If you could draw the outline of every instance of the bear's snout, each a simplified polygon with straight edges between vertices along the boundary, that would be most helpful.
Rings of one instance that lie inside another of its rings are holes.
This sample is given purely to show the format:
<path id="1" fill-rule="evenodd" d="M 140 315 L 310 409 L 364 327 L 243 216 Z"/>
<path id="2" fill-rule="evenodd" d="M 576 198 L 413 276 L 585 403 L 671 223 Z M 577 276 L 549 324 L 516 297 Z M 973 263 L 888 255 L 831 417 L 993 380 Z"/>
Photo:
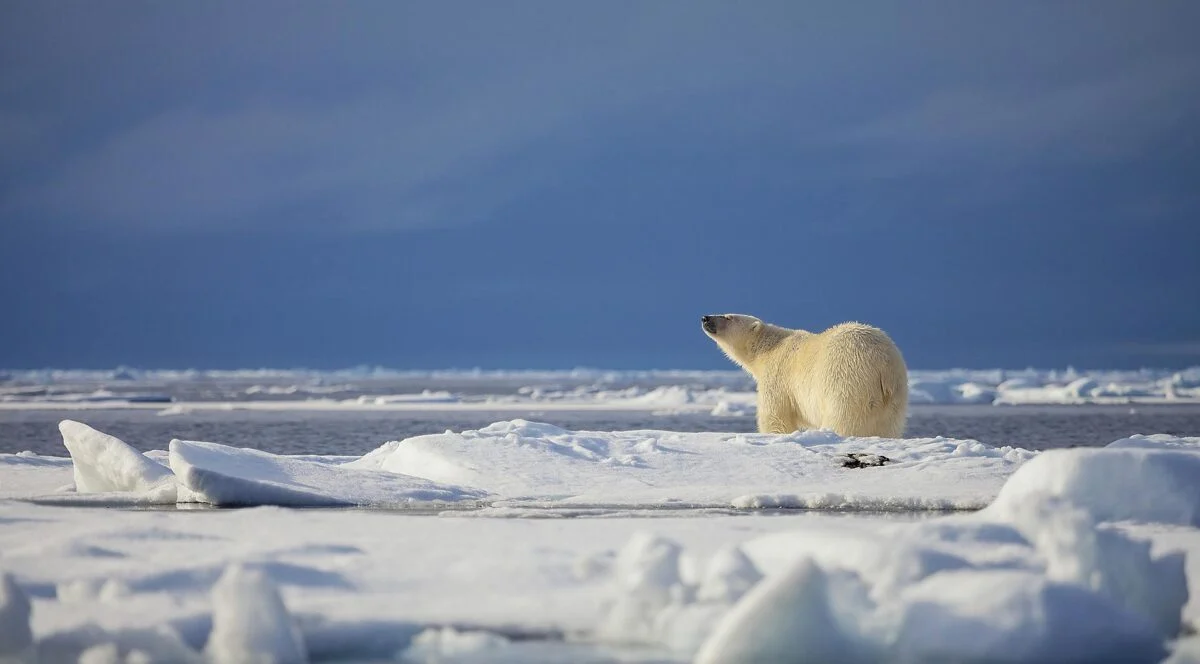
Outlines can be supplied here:
<path id="1" fill-rule="evenodd" d="M 706 315 L 701 317 L 702 323 L 702 327 L 708 334 L 715 334 L 717 330 L 717 321 L 720 316 Z"/>

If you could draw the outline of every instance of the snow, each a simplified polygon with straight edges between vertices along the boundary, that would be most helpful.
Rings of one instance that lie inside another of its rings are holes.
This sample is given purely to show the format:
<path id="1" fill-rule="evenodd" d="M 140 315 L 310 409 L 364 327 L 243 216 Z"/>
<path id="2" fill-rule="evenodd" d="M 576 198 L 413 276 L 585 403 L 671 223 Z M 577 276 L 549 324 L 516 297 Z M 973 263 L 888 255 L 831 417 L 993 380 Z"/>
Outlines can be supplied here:
<path id="1" fill-rule="evenodd" d="M 168 451 L 138 452 L 123 442 L 77 422 L 64 421 L 63 432 L 72 452 L 74 474 L 85 479 L 69 494 L 58 490 L 70 480 L 60 459 L 0 455 L 0 467 L 17 468 L 12 491 L 0 477 L 0 496 L 34 497 L 44 502 L 143 504 L 206 503 L 216 505 L 427 507 L 435 505 L 474 508 L 481 502 L 506 508 L 807 508 L 864 510 L 975 509 L 988 505 L 1009 475 L 1036 453 L 1012 447 L 993 448 L 977 442 L 939 438 L 917 439 L 843 438 L 829 431 L 809 431 L 786 435 L 644 431 L 600 432 L 573 431 L 541 423 L 513 419 L 476 430 L 414 437 L 388 443 L 362 457 L 283 456 L 207 442 L 172 440 Z M 888 461 L 879 467 L 848 468 L 851 455 Z"/>
<path id="2" fill-rule="evenodd" d="M 1006 477 L 1034 453 L 1012 448 L 991 448 L 970 440 L 843 438 L 829 431 L 808 431 L 785 436 L 755 434 L 681 433 L 658 431 L 576 432 L 541 423 L 514 420 L 475 430 L 415 437 L 387 444 L 346 466 L 402 473 L 435 481 L 484 489 L 508 506 L 565 505 L 585 506 L 828 507 L 859 509 L 970 509 L 987 505 Z M 846 454 L 883 454 L 892 462 L 879 468 L 851 470 L 842 467 Z"/>
<path id="3" fill-rule="evenodd" d="M 1152 449 L 1180 450 L 1200 452 L 1200 437 L 1180 437 L 1163 434 L 1154 434 L 1150 435 L 1135 435 L 1112 442 L 1105 447 L 1110 448 L 1129 448 Z"/>
<path id="4" fill-rule="evenodd" d="M 438 502 L 449 503 L 483 498 L 485 494 L 477 490 L 438 483 L 399 473 L 360 469 L 314 461 L 279 456 L 251 449 L 240 449 L 212 443 L 172 440 L 170 444 L 170 465 L 181 485 L 188 490 L 187 501 L 229 506 L 275 505 L 294 506 L 414 506 Z"/>
<path id="5" fill-rule="evenodd" d="M 758 538 L 741 546 L 766 577 L 719 623 L 699 653 L 698 661 L 1157 661 L 1165 655 L 1164 642 L 1180 632 L 1180 612 L 1188 598 L 1183 557 L 1177 554 L 1152 555 L 1150 545 L 1110 530 L 1098 530 L 1087 513 L 1064 508 L 1029 518 L 1029 512 L 1006 516 L 990 509 L 974 515 L 868 529 L 839 524 Z"/>
<path id="6" fill-rule="evenodd" d="M 426 629 L 413 638 L 411 645 L 401 652 L 399 659 L 403 662 L 418 664 L 440 664 L 444 662 L 487 661 L 487 657 L 508 648 L 511 644 L 510 640 L 502 636 L 484 631 L 461 631 L 450 627 Z"/>
<path id="7" fill-rule="evenodd" d="M 205 655 L 215 664 L 237 664 L 249 662 L 265 664 L 301 664 L 308 659 L 302 635 L 286 608 L 277 588 L 263 572 L 232 564 L 224 573 L 213 588 L 213 626 L 205 648 Z"/>
<path id="8" fill-rule="evenodd" d="M 63 420 L 59 426 L 64 444 L 72 457 L 75 489 L 79 493 L 134 492 L 154 496 L 150 502 L 175 502 L 175 485 L 171 470 L 151 460 L 121 440 L 98 431 L 84 424 L 70 420 Z"/>
<path id="9" fill-rule="evenodd" d="M 792 662 L 849 662 L 870 661 L 860 645 L 843 633 L 834 614 L 831 595 L 852 593 L 855 589 L 849 586 L 850 579 L 832 579 L 819 567 L 810 560 L 802 560 L 789 570 L 760 584 L 719 623 L 711 637 L 703 644 L 695 659 L 696 664 L 721 664 L 725 662 L 772 662 L 784 664 Z"/>
<path id="10" fill-rule="evenodd" d="M 651 431 L 586 432 L 516 419 L 477 429 L 390 441 L 362 458 L 275 455 L 208 442 L 171 440 L 166 449 L 142 454 L 116 438 L 69 420 L 59 427 L 72 459 L 0 454 L 0 643 L 38 662 L 397 660 L 409 662 L 664 661 L 956 661 L 1188 661 L 1200 612 L 1200 440 L 1159 435 L 1132 436 L 1104 448 L 1032 452 L 959 440 L 844 438 L 826 430 L 774 435 Z M 849 454 L 886 456 L 882 467 L 844 468 Z M 180 507 L 167 510 L 96 509 L 88 505 L 130 505 L 156 501 Z M 189 501 L 254 506 L 243 510 L 184 510 Z M 296 510 L 280 506 L 364 505 L 384 509 Z M 983 508 L 921 516 L 906 509 Z M 810 507 L 774 517 L 755 508 Z"/>
<path id="11" fill-rule="evenodd" d="M 1104 520 L 1132 520 L 1200 526 L 1200 454 L 1193 451 L 1120 447 L 1100 449 L 1048 450 L 1025 465 L 1010 477 L 990 509 L 1004 510 L 1046 501 L 1086 507 L 1096 518 Z"/>

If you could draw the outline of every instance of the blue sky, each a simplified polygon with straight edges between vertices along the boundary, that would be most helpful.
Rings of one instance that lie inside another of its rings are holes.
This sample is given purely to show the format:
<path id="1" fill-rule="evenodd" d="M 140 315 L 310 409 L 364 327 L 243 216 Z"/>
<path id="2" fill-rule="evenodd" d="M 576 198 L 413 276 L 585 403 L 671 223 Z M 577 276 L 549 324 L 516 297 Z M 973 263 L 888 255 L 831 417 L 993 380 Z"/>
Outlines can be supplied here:
<path id="1" fill-rule="evenodd" d="M 213 367 L 284 366 L 716 368 L 730 366 L 698 329 L 700 314 L 734 311 L 809 330 L 856 318 L 890 331 L 912 366 L 1174 366 L 1200 363 L 1200 39 L 1200 4 L 1193 2 L 528 2 L 9 2 L 0 11 L 0 367 Z"/>

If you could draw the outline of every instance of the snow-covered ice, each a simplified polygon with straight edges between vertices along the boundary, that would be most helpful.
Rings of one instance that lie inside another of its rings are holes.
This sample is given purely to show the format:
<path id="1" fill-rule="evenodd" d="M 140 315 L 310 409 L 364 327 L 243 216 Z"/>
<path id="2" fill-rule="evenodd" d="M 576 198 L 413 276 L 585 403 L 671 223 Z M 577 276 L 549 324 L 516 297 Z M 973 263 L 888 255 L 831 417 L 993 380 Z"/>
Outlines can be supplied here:
<path id="1" fill-rule="evenodd" d="M 818 430 L 784 436 L 651 431 L 583 432 L 517 419 L 478 429 L 389 442 L 361 458 L 280 456 L 208 442 L 170 441 L 168 449 L 144 454 L 81 423 L 64 422 L 62 432 L 73 459 L 0 454 L 0 633 L 45 661 L 190 661 L 385 659 L 405 661 L 756 661 L 1155 662 L 1188 656 L 1200 617 L 1200 449 L 1195 438 L 1149 435 L 1116 441 L 1107 448 L 1035 452 L 948 439 L 853 439 Z M 168 497 L 180 501 L 265 505 L 243 510 L 96 510 L 87 504 L 129 504 Z M 913 512 L 828 512 L 825 507 L 867 509 L 986 508 L 917 518 Z M 429 510 L 293 510 L 276 505 L 428 506 Z M 848 454 L 874 454 L 889 460 L 880 467 L 845 467 Z M 811 508 L 772 518 L 754 509 L 775 506 Z"/>
<path id="2" fill-rule="evenodd" d="M 668 432 L 664 431 L 576 432 L 541 423 L 513 419 L 476 430 L 421 436 L 390 442 L 358 459 L 282 456 L 206 442 L 172 440 L 165 465 L 160 452 L 140 453 L 119 440 L 71 420 L 61 425 L 74 461 L 75 492 L 39 498 L 77 501 L 94 492 L 96 501 L 160 504 L 198 502 L 217 505 L 346 506 L 404 507 L 435 503 L 473 507 L 478 500 L 505 507 L 698 508 L 813 508 L 872 510 L 977 509 L 988 504 L 1011 473 L 1035 454 L 1026 450 L 952 439 L 843 438 L 829 431 L 809 431 L 786 435 Z M 50 494 L 67 482 L 46 471 L 42 493 Z M 878 467 L 854 468 L 853 455 L 887 461 Z M 18 459 L 1 457 L 10 467 L 31 466 L 45 457 Z"/>
<path id="3" fill-rule="evenodd" d="M 481 488 L 511 504 L 544 505 L 759 507 L 813 507 L 873 509 L 968 509 L 986 506 L 1009 474 L 1034 454 L 1021 449 L 989 447 L 976 442 L 941 439 L 892 440 L 875 438 L 843 438 L 829 431 L 808 431 L 786 436 L 755 434 L 680 433 L 658 431 L 576 432 L 545 424 L 516 420 L 470 431 L 416 437 L 387 444 L 348 466 L 380 469 L 448 483 Z M 848 454 L 884 455 L 891 462 L 881 467 L 852 471 L 843 467 Z"/>
<path id="4" fill-rule="evenodd" d="M 65 446 L 72 457 L 75 490 L 79 493 L 127 492 L 147 495 L 147 502 L 174 502 L 176 498 L 174 478 L 169 469 L 149 459 L 123 441 L 78 422 L 64 419 L 59 426 Z"/>
<path id="5" fill-rule="evenodd" d="M 1111 521 L 1133 519 L 1200 527 L 1200 452 L 1179 450 L 1111 447 L 1102 449 L 1047 450 L 1020 469 L 1007 481 L 993 505 L 994 509 L 1028 505 L 1047 500 L 1068 505 L 1085 505 L 1096 518 Z"/>
<path id="6" fill-rule="evenodd" d="M 275 455 L 251 449 L 240 449 L 212 443 L 172 440 L 169 453 L 170 467 L 181 486 L 187 488 L 187 501 L 227 506 L 275 505 L 312 507 L 351 506 L 381 506 L 396 507 L 477 500 L 485 495 L 482 491 L 435 482 L 405 474 L 347 467 L 343 465 Z"/>

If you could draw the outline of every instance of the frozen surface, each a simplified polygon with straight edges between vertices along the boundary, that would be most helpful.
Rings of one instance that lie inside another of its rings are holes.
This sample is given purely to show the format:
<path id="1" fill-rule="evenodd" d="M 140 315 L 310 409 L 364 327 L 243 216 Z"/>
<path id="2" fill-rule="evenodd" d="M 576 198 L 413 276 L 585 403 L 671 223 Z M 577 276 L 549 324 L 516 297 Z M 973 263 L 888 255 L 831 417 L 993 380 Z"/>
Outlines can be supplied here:
<path id="1" fill-rule="evenodd" d="M 170 444 L 170 466 L 181 486 L 187 489 L 187 501 L 229 506 L 276 505 L 291 506 L 377 506 L 396 507 L 475 500 L 485 497 L 483 491 L 435 482 L 401 473 L 353 468 L 322 461 L 274 455 L 251 449 L 240 449 L 212 443 L 174 440 Z"/>
<path id="2" fill-rule="evenodd" d="M 754 414 L 754 382 L 739 371 L 610 371 L 583 369 L 568 371 L 395 371 L 376 368 L 326 372 L 299 370 L 172 371 L 124 369 L 112 371 L 49 370 L 0 372 L 0 409 L 53 408 L 68 409 L 150 408 L 169 414 L 215 409 L 360 411 L 383 410 L 522 410 L 534 405 L 547 410 L 590 409 L 704 413 L 724 417 L 746 417 Z M 1178 371 L 1147 369 L 1133 371 L 1021 369 L 910 371 L 910 400 L 916 404 L 1143 404 L 1200 403 L 1200 366 Z"/>
<path id="3" fill-rule="evenodd" d="M 75 475 L 86 479 L 72 495 L 61 494 L 60 466 L 42 457 L 0 457 L 8 465 L 21 468 L 28 493 L 12 492 L 12 496 L 81 500 L 84 494 L 102 492 L 96 499 L 132 503 L 202 502 L 216 505 L 357 506 L 401 507 L 443 503 L 470 507 L 479 500 L 506 507 L 681 508 L 809 508 L 875 510 L 974 509 L 987 505 L 1010 474 L 1036 453 L 1008 447 L 993 448 L 971 440 L 843 438 L 826 430 L 785 435 L 656 432 L 576 432 L 541 423 L 513 419 L 476 430 L 417 437 L 390 442 L 357 460 L 286 456 L 204 442 L 171 440 L 167 469 L 159 452 L 139 453 L 121 441 L 74 422 L 63 422 L 64 436 L 70 438 Z M 34 462 L 47 463 L 42 487 L 28 486 Z M 884 465 L 857 468 L 854 460 L 872 459 Z"/>
<path id="4" fill-rule="evenodd" d="M 526 519 L 419 516 L 365 511 L 296 511 L 277 508 L 186 512 L 97 510 L 0 502 L 0 544 L 6 567 L 35 604 L 31 633 L 43 651 L 67 655 L 111 644 L 120 651 L 186 649 L 214 653 L 217 645 L 277 653 L 303 648 L 314 659 L 387 659 L 404 652 L 405 661 L 436 661 L 453 653 L 486 661 L 605 661 L 617 651 L 630 660 L 689 661 L 700 651 L 712 662 L 782 651 L 819 658 L 777 661 L 931 661 L 1104 661 L 1154 662 L 1164 657 L 1189 586 L 1197 592 L 1194 576 L 1184 582 L 1182 554 L 1200 551 L 1198 531 L 1144 524 L 1135 536 L 1102 524 L 1077 531 L 1111 536 L 1069 545 L 1034 535 L 1028 524 L 984 514 L 905 521 L 817 516 L 623 519 Z M 239 607 L 254 606 L 254 621 L 238 618 Z M 230 568 L 251 578 L 230 583 Z"/>
<path id="5" fill-rule="evenodd" d="M 1109 448 L 1034 452 L 947 439 L 846 439 L 818 430 L 785 436 L 651 431 L 585 432 L 516 419 L 477 429 L 389 442 L 361 458 L 274 455 L 211 443 L 171 441 L 169 449 L 143 454 L 85 425 L 63 426 L 74 459 L 0 454 L 0 567 L 10 580 L 0 590 L 0 634 L 29 632 L 37 655 L 48 661 L 239 661 L 365 660 L 509 662 L 588 661 L 1096 661 L 1155 662 L 1195 650 L 1188 635 L 1200 625 L 1200 457 L 1191 438 L 1148 435 L 1117 441 Z M 428 510 L 298 510 L 269 505 L 238 510 L 135 510 L 87 508 L 88 500 L 163 494 L 170 482 L 178 500 L 315 505 L 427 506 Z M 984 510 L 935 516 L 862 510 L 986 506 Z M 881 467 L 845 468 L 847 454 L 874 454 L 891 460 Z M 101 493 L 71 491 L 79 465 Z M 773 516 L 750 508 L 775 506 L 819 508 Z M 820 507 L 861 508 L 854 512 L 821 512 Z"/>
<path id="6" fill-rule="evenodd" d="M 989 447 L 976 442 L 939 439 L 842 438 L 828 431 L 808 431 L 785 436 L 753 434 L 683 433 L 656 431 L 604 432 L 575 432 L 540 423 L 514 420 L 471 431 L 417 437 L 387 444 L 347 466 L 397 472 L 441 482 L 481 488 L 511 504 L 554 504 L 611 506 L 806 507 L 876 509 L 962 509 L 986 506 L 1007 476 L 1034 454 L 1025 450 Z M 891 461 L 882 467 L 854 469 L 844 467 L 851 454 L 883 455 Z"/>

